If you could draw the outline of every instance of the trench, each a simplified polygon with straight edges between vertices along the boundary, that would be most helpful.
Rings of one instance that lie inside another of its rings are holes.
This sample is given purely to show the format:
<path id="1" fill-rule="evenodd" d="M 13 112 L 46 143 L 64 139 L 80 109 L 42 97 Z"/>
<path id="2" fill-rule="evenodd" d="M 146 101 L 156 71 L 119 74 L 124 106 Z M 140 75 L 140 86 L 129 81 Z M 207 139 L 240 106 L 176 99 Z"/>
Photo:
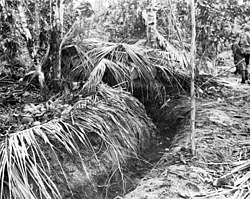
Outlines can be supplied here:
<path id="1" fill-rule="evenodd" d="M 141 160 L 135 159 L 131 159 L 128 167 L 124 170 L 125 182 L 115 182 L 113 186 L 110 187 L 108 194 L 104 197 L 109 199 L 118 198 L 122 197 L 135 189 L 140 181 L 142 179 L 155 167 L 165 153 L 167 153 L 171 147 L 172 141 L 176 134 L 177 134 L 183 123 L 184 119 L 189 115 L 188 100 L 187 95 L 181 96 L 172 95 L 174 96 L 169 97 L 169 103 L 165 104 L 160 104 L 154 100 L 142 101 L 140 97 L 136 96 L 144 105 L 148 115 L 153 121 L 156 127 L 156 134 L 149 148 L 145 150 L 141 156 Z"/>
<path id="2" fill-rule="evenodd" d="M 144 99 L 144 94 L 138 93 L 133 95 L 144 104 L 147 114 L 153 121 L 157 129 L 153 140 L 151 140 L 151 146 L 140 155 L 140 160 L 136 159 L 131 159 L 127 167 L 123 169 L 123 180 L 117 178 L 112 182 L 111 182 L 109 187 L 102 187 L 98 188 L 98 185 L 102 185 L 107 186 L 104 183 L 108 174 L 106 172 L 102 177 L 98 169 L 93 179 L 97 181 L 96 186 L 98 190 L 93 190 L 92 184 L 87 184 L 89 182 L 82 173 L 81 166 L 81 162 L 77 159 L 67 155 L 66 151 L 64 151 L 64 147 L 58 147 L 58 152 L 60 152 L 60 161 L 62 161 L 63 169 L 62 169 L 57 160 L 50 151 L 48 147 L 44 145 L 45 154 L 54 168 L 55 176 L 55 184 L 58 185 L 58 189 L 62 194 L 63 199 L 71 198 L 78 199 L 82 198 L 101 199 L 105 198 L 110 199 L 120 196 L 123 196 L 136 188 L 141 179 L 144 178 L 159 161 L 162 156 L 166 153 L 171 146 L 172 140 L 178 132 L 181 123 L 186 116 L 188 110 L 186 109 L 187 105 L 185 101 L 187 97 L 181 95 L 174 89 L 165 92 L 169 94 L 166 99 L 166 103 L 160 103 L 160 99 L 156 98 L 155 99 L 156 93 L 151 93 L 147 99 Z M 63 168 L 69 174 L 69 178 L 71 181 L 71 187 L 68 188 L 66 183 L 62 183 L 65 176 L 64 177 Z M 71 189 L 74 189 L 75 195 L 72 194 Z M 90 194 L 89 195 L 85 194 L 85 191 Z M 99 181 L 103 180 L 103 182 Z"/>

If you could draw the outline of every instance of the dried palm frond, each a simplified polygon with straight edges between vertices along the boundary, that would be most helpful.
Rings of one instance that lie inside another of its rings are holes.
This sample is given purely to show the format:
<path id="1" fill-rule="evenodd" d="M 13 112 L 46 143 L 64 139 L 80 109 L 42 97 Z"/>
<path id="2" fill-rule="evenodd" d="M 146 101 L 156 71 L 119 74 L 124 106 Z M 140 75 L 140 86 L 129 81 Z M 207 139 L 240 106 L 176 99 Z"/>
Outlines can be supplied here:
<path id="1" fill-rule="evenodd" d="M 82 82 L 81 91 L 89 92 L 95 90 L 99 83 L 104 82 L 112 86 L 121 85 L 128 90 L 136 93 L 137 97 L 144 95 L 148 97 L 141 99 L 143 101 L 150 98 L 155 99 L 159 97 L 164 100 L 164 91 L 166 86 L 172 89 L 183 90 L 188 90 L 189 84 L 188 72 L 185 66 L 185 61 L 182 55 L 182 52 L 169 43 L 168 47 L 169 51 L 165 51 L 154 49 L 137 44 L 133 44 L 105 42 L 94 39 L 87 39 L 64 47 L 64 52 L 69 52 L 69 56 L 64 58 L 66 62 L 63 60 L 67 68 L 64 73 L 69 75 L 74 81 Z M 163 89 L 157 89 L 161 87 Z"/>
<path id="2" fill-rule="evenodd" d="M 103 42 L 102 44 L 97 46 L 94 48 L 89 52 L 94 59 L 98 61 L 103 59 L 104 58 L 108 59 L 114 62 L 119 62 L 124 63 L 125 66 L 129 66 L 130 63 L 132 63 L 136 66 L 136 70 L 137 70 L 140 77 L 145 79 L 147 80 L 151 80 L 154 78 L 153 71 L 154 70 L 152 66 L 150 61 L 146 55 L 144 49 L 140 47 L 135 45 L 131 45 L 124 43 L 119 43 Z"/>
<path id="3" fill-rule="evenodd" d="M 125 147 L 128 153 L 135 154 L 143 148 L 141 144 L 147 143 L 150 138 L 151 132 L 144 128 L 147 126 L 150 129 L 154 128 L 154 126 L 150 119 L 147 116 L 142 104 L 135 98 L 131 96 L 128 92 L 126 92 L 121 89 L 113 89 L 100 83 L 98 87 L 98 91 L 95 95 L 90 98 L 87 98 L 75 104 L 75 107 L 84 107 L 83 110 L 87 107 L 91 109 L 93 106 L 93 118 L 96 120 L 92 122 L 94 123 L 89 123 L 89 127 L 97 124 L 97 121 L 100 120 L 100 126 L 99 130 L 104 129 L 101 133 L 96 131 L 93 128 L 89 131 L 94 131 L 98 134 L 101 138 L 106 139 L 105 137 L 107 130 L 112 130 L 116 125 L 115 134 L 110 134 L 108 140 L 110 141 L 107 143 L 117 142 L 118 138 L 120 143 L 121 141 L 122 147 Z M 80 111 L 81 121 L 86 121 L 90 122 L 90 112 L 85 112 L 78 108 L 76 112 Z M 74 121 L 78 121 L 77 117 Z"/>
<path id="4" fill-rule="evenodd" d="M 87 72 L 89 75 L 88 71 L 92 71 L 95 66 L 104 58 L 110 60 L 116 64 L 121 63 L 119 66 L 128 69 L 136 69 L 139 78 L 150 81 L 155 78 L 155 71 L 157 66 L 166 68 L 170 73 L 174 67 L 177 74 L 181 70 L 186 72 L 185 66 L 187 65 L 184 58 L 181 50 L 179 50 L 165 40 L 164 42 L 167 43 L 167 50 L 163 51 L 155 49 L 150 48 L 136 44 L 131 45 L 123 43 L 119 43 L 103 42 L 98 40 L 90 39 L 86 39 L 80 43 L 74 44 L 77 50 L 78 54 L 82 61 L 74 71 L 74 73 L 79 74 L 79 73 L 83 74 L 87 67 Z M 153 65 L 155 61 L 157 61 L 157 65 Z"/>
<path id="5" fill-rule="evenodd" d="M 96 40 L 88 39 L 89 40 L 84 40 L 82 44 L 76 44 L 73 46 L 78 46 L 78 49 L 82 49 L 80 50 L 86 52 L 84 49 L 87 49 L 87 53 L 89 60 L 94 64 L 90 66 L 88 66 L 93 68 L 95 64 L 95 66 L 103 59 L 107 59 L 115 63 L 116 64 L 121 63 L 119 67 L 125 67 L 126 71 L 130 66 L 130 63 L 134 63 L 137 68 L 136 68 L 141 77 L 145 78 L 146 79 L 152 79 L 153 74 L 152 76 L 153 69 L 150 63 L 150 61 L 146 56 L 143 49 L 142 48 L 135 45 L 131 45 L 123 43 L 118 43 L 104 42 Z M 79 74 L 79 67 L 77 71 Z M 122 71 L 124 70 L 123 68 Z"/>
<path id="6" fill-rule="evenodd" d="M 98 163 L 94 166 L 99 165 L 107 170 L 99 169 L 107 175 L 118 170 L 122 173 L 122 166 L 127 163 L 127 158 L 136 157 L 141 150 L 149 144 L 151 135 L 155 128 L 152 122 L 147 116 L 142 104 L 128 93 L 120 89 L 113 89 L 101 84 L 95 94 L 77 102 L 74 106 L 59 119 L 54 119 L 49 122 L 21 131 L 9 132 L 4 136 L 1 137 L 0 144 L 0 198 L 6 199 L 13 198 L 17 198 L 24 199 L 28 198 L 35 199 L 42 197 L 47 198 L 61 198 L 60 191 L 63 185 L 55 184 L 53 176 L 58 175 L 62 176 L 61 180 L 67 184 L 72 182 L 70 173 L 65 169 L 65 161 L 72 158 L 81 163 L 83 175 L 88 182 L 93 185 L 91 174 L 93 159 Z M 68 157 L 63 160 L 61 159 L 62 153 Z M 104 174 L 100 172 L 102 178 Z"/>
<path id="7" fill-rule="evenodd" d="M 94 67 L 92 61 L 88 56 L 86 51 L 81 46 L 73 44 L 69 44 L 62 47 L 62 73 L 64 77 L 69 78 L 72 80 L 77 81 L 83 81 L 87 78 Z"/>
<path id="8" fill-rule="evenodd" d="M 179 62 L 180 65 L 184 68 L 186 68 L 188 65 L 188 59 L 187 61 L 186 56 L 183 51 L 185 49 L 179 50 L 181 49 L 178 49 L 168 41 L 167 41 L 158 31 L 156 36 L 159 46 L 169 54 L 169 60 L 172 61 Z"/>
<path id="9" fill-rule="evenodd" d="M 117 83 L 121 83 L 124 81 L 130 81 L 129 76 L 129 71 L 127 67 L 122 66 L 122 63 L 116 63 L 111 61 L 107 59 L 102 59 L 97 65 L 91 72 L 88 79 L 85 84 L 84 83 L 83 89 L 87 88 L 87 90 L 93 90 L 100 84 L 103 79 L 105 71 L 108 69 L 115 79 Z"/>
<path id="10" fill-rule="evenodd" d="M 2 137 L 0 144 L 1 152 L 0 157 L 1 163 L 0 167 L 1 187 L 0 198 L 18 198 L 22 199 L 29 198 L 39 198 L 38 195 L 48 198 L 60 198 L 60 194 L 57 188 L 46 171 L 50 171 L 50 164 L 45 154 L 42 149 L 42 145 L 45 144 L 49 145 L 51 150 L 55 153 L 54 145 L 52 144 L 50 136 L 54 134 L 55 139 L 59 139 L 60 142 L 65 144 L 65 148 L 72 152 L 72 146 L 71 140 L 68 139 L 67 134 L 71 132 L 65 132 L 61 126 L 60 121 L 52 121 L 40 126 L 34 127 L 26 130 L 14 132 Z M 35 190 L 30 188 L 33 184 Z M 34 183 L 31 185 L 31 181 Z"/>

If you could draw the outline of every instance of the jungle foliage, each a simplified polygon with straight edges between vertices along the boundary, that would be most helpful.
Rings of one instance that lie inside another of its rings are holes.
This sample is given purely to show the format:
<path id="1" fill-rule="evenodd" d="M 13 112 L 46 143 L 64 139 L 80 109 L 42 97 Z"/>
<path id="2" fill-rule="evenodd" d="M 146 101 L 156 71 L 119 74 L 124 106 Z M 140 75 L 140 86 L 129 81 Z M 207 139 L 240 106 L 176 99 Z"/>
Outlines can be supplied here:
<path id="1" fill-rule="evenodd" d="M 0 135 L 0 198 L 61 198 L 60 191 L 68 188 L 71 182 L 61 161 L 77 156 L 85 176 L 91 182 L 90 175 L 92 167 L 98 167 L 103 175 L 107 177 L 105 186 L 110 185 L 110 179 L 118 172 L 123 179 L 122 171 L 127 159 L 132 157 L 137 158 L 142 149 L 149 145 L 148 141 L 153 136 L 155 127 L 148 117 L 141 103 L 130 94 L 136 90 L 143 91 L 145 96 L 149 95 L 156 101 L 164 102 L 167 88 L 171 86 L 177 92 L 183 91 L 188 92 L 189 87 L 190 41 L 190 8 L 187 1 L 148 1 L 144 0 L 122 1 L 95 1 L 93 5 L 86 1 L 81 2 L 56 0 L 1 0 L 0 5 L 0 94 L 1 98 Z M 217 54 L 226 46 L 249 17 L 249 6 L 240 5 L 235 1 L 202 0 L 197 2 L 196 11 L 197 55 L 201 58 L 216 58 Z M 59 168 L 64 187 L 57 187 L 50 175 L 56 178 L 55 167 Z M 89 164 L 86 153 L 95 159 L 95 164 Z M 67 154 L 63 159 L 60 155 L 59 151 Z M 50 153 L 48 159 L 46 153 Z"/>

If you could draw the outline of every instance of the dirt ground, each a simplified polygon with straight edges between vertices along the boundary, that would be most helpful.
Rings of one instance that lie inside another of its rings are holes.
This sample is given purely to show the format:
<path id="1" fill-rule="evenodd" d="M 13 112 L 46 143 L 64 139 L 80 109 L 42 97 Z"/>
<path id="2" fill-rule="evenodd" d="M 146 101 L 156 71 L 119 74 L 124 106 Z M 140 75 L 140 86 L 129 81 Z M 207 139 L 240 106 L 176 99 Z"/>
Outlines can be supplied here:
<path id="1" fill-rule="evenodd" d="M 139 183 L 136 189 L 126 195 L 123 199 L 172 199 L 195 198 L 209 198 L 222 199 L 227 198 L 238 199 L 250 198 L 249 184 L 250 186 L 250 160 L 249 162 L 250 153 L 250 85 L 240 83 L 240 77 L 232 74 L 234 69 L 227 71 L 232 65 L 232 60 L 229 60 L 224 66 L 220 66 L 220 71 L 226 71 L 216 78 L 217 85 L 211 85 L 206 88 L 197 99 L 196 124 L 195 142 L 196 144 L 196 157 L 192 156 L 190 150 L 190 138 L 189 115 L 186 115 L 182 123 L 177 130 L 177 134 L 172 141 L 171 147 L 166 149 L 165 153 L 160 160 L 149 173 Z"/>

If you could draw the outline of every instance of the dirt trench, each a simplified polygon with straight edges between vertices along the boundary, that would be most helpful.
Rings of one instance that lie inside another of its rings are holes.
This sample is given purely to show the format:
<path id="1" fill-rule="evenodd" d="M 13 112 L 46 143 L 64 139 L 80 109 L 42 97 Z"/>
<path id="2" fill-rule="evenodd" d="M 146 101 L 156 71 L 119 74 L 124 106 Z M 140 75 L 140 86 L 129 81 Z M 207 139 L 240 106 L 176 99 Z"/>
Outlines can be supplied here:
<path id="1" fill-rule="evenodd" d="M 169 96 L 164 104 L 158 105 L 154 100 L 143 102 L 148 114 L 152 119 L 157 128 L 157 132 L 155 141 L 151 147 L 144 153 L 144 158 L 151 164 L 134 164 L 132 168 L 128 168 L 131 182 L 126 190 L 127 194 L 123 198 L 121 193 L 109 198 L 124 199 L 170 199 L 193 198 L 209 198 L 214 199 L 237 198 L 249 198 L 250 194 L 241 186 L 250 187 L 249 179 L 246 183 L 244 176 L 250 167 L 245 165 L 245 169 L 241 170 L 232 175 L 231 172 L 237 170 L 236 164 L 241 168 L 242 164 L 247 162 L 250 156 L 249 150 L 250 136 L 250 85 L 246 84 L 240 84 L 240 77 L 233 75 L 234 68 L 228 71 L 228 68 L 232 66 L 231 55 L 226 53 L 229 58 L 225 64 L 217 68 L 222 75 L 213 78 L 203 87 L 196 100 L 196 132 L 195 136 L 196 150 L 196 156 L 191 156 L 190 135 L 190 126 L 189 122 L 190 108 L 189 99 L 186 94 L 182 95 L 171 92 L 171 97 Z"/>
<path id="2" fill-rule="evenodd" d="M 216 79 L 216 85 L 211 85 L 204 89 L 203 96 L 197 97 L 195 144 L 196 142 L 196 156 L 191 156 L 190 145 L 190 141 L 189 106 L 187 97 L 183 96 L 179 99 L 172 99 L 164 105 L 166 109 L 156 110 L 148 109 L 149 113 L 152 117 L 161 135 L 167 133 L 170 139 L 167 145 L 167 149 L 158 162 L 152 167 L 151 171 L 140 180 L 137 187 L 126 195 L 123 199 L 170 199 L 193 198 L 209 198 L 214 199 L 237 198 L 250 198 L 250 193 L 243 187 L 249 187 L 249 180 L 245 182 L 245 175 L 250 167 L 246 165 L 249 160 L 250 154 L 249 150 L 250 136 L 250 85 L 239 83 L 239 77 L 233 75 L 232 71 L 228 71 L 224 76 Z M 241 167 L 245 163 L 244 169 L 236 169 Z M 236 173 L 231 174 L 232 170 Z M 160 115 L 163 117 L 156 117 Z"/>
<path id="3" fill-rule="evenodd" d="M 144 178 L 150 174 L 152 170 L 156 167 L 160 160 L 170 149 L 173 140 L 176 135 L 186 122 L 189 118 L 190 108 L 188 95 L 182 94 L 184 95 L 177 94 L 167 97 L 165 103 L 160 104 L 158 99 L 151 98 L 145 101 L 141 99 L 141 96 L 135 96 L 144 104 L 146 111 L 148 115 L 153 121 L 157 129 L 153 140 L 151 140 L 151 146 L 142 153 L 140 160 L 136 159 L 132 159 L 128 164 L 129 166 L 124 170 L 125 182 L 123 184 L 118 182 L 115 186 L 111 187 L 107 198 L 121 198 L 125 194 L 130 192 L 134 190 Z"/>

